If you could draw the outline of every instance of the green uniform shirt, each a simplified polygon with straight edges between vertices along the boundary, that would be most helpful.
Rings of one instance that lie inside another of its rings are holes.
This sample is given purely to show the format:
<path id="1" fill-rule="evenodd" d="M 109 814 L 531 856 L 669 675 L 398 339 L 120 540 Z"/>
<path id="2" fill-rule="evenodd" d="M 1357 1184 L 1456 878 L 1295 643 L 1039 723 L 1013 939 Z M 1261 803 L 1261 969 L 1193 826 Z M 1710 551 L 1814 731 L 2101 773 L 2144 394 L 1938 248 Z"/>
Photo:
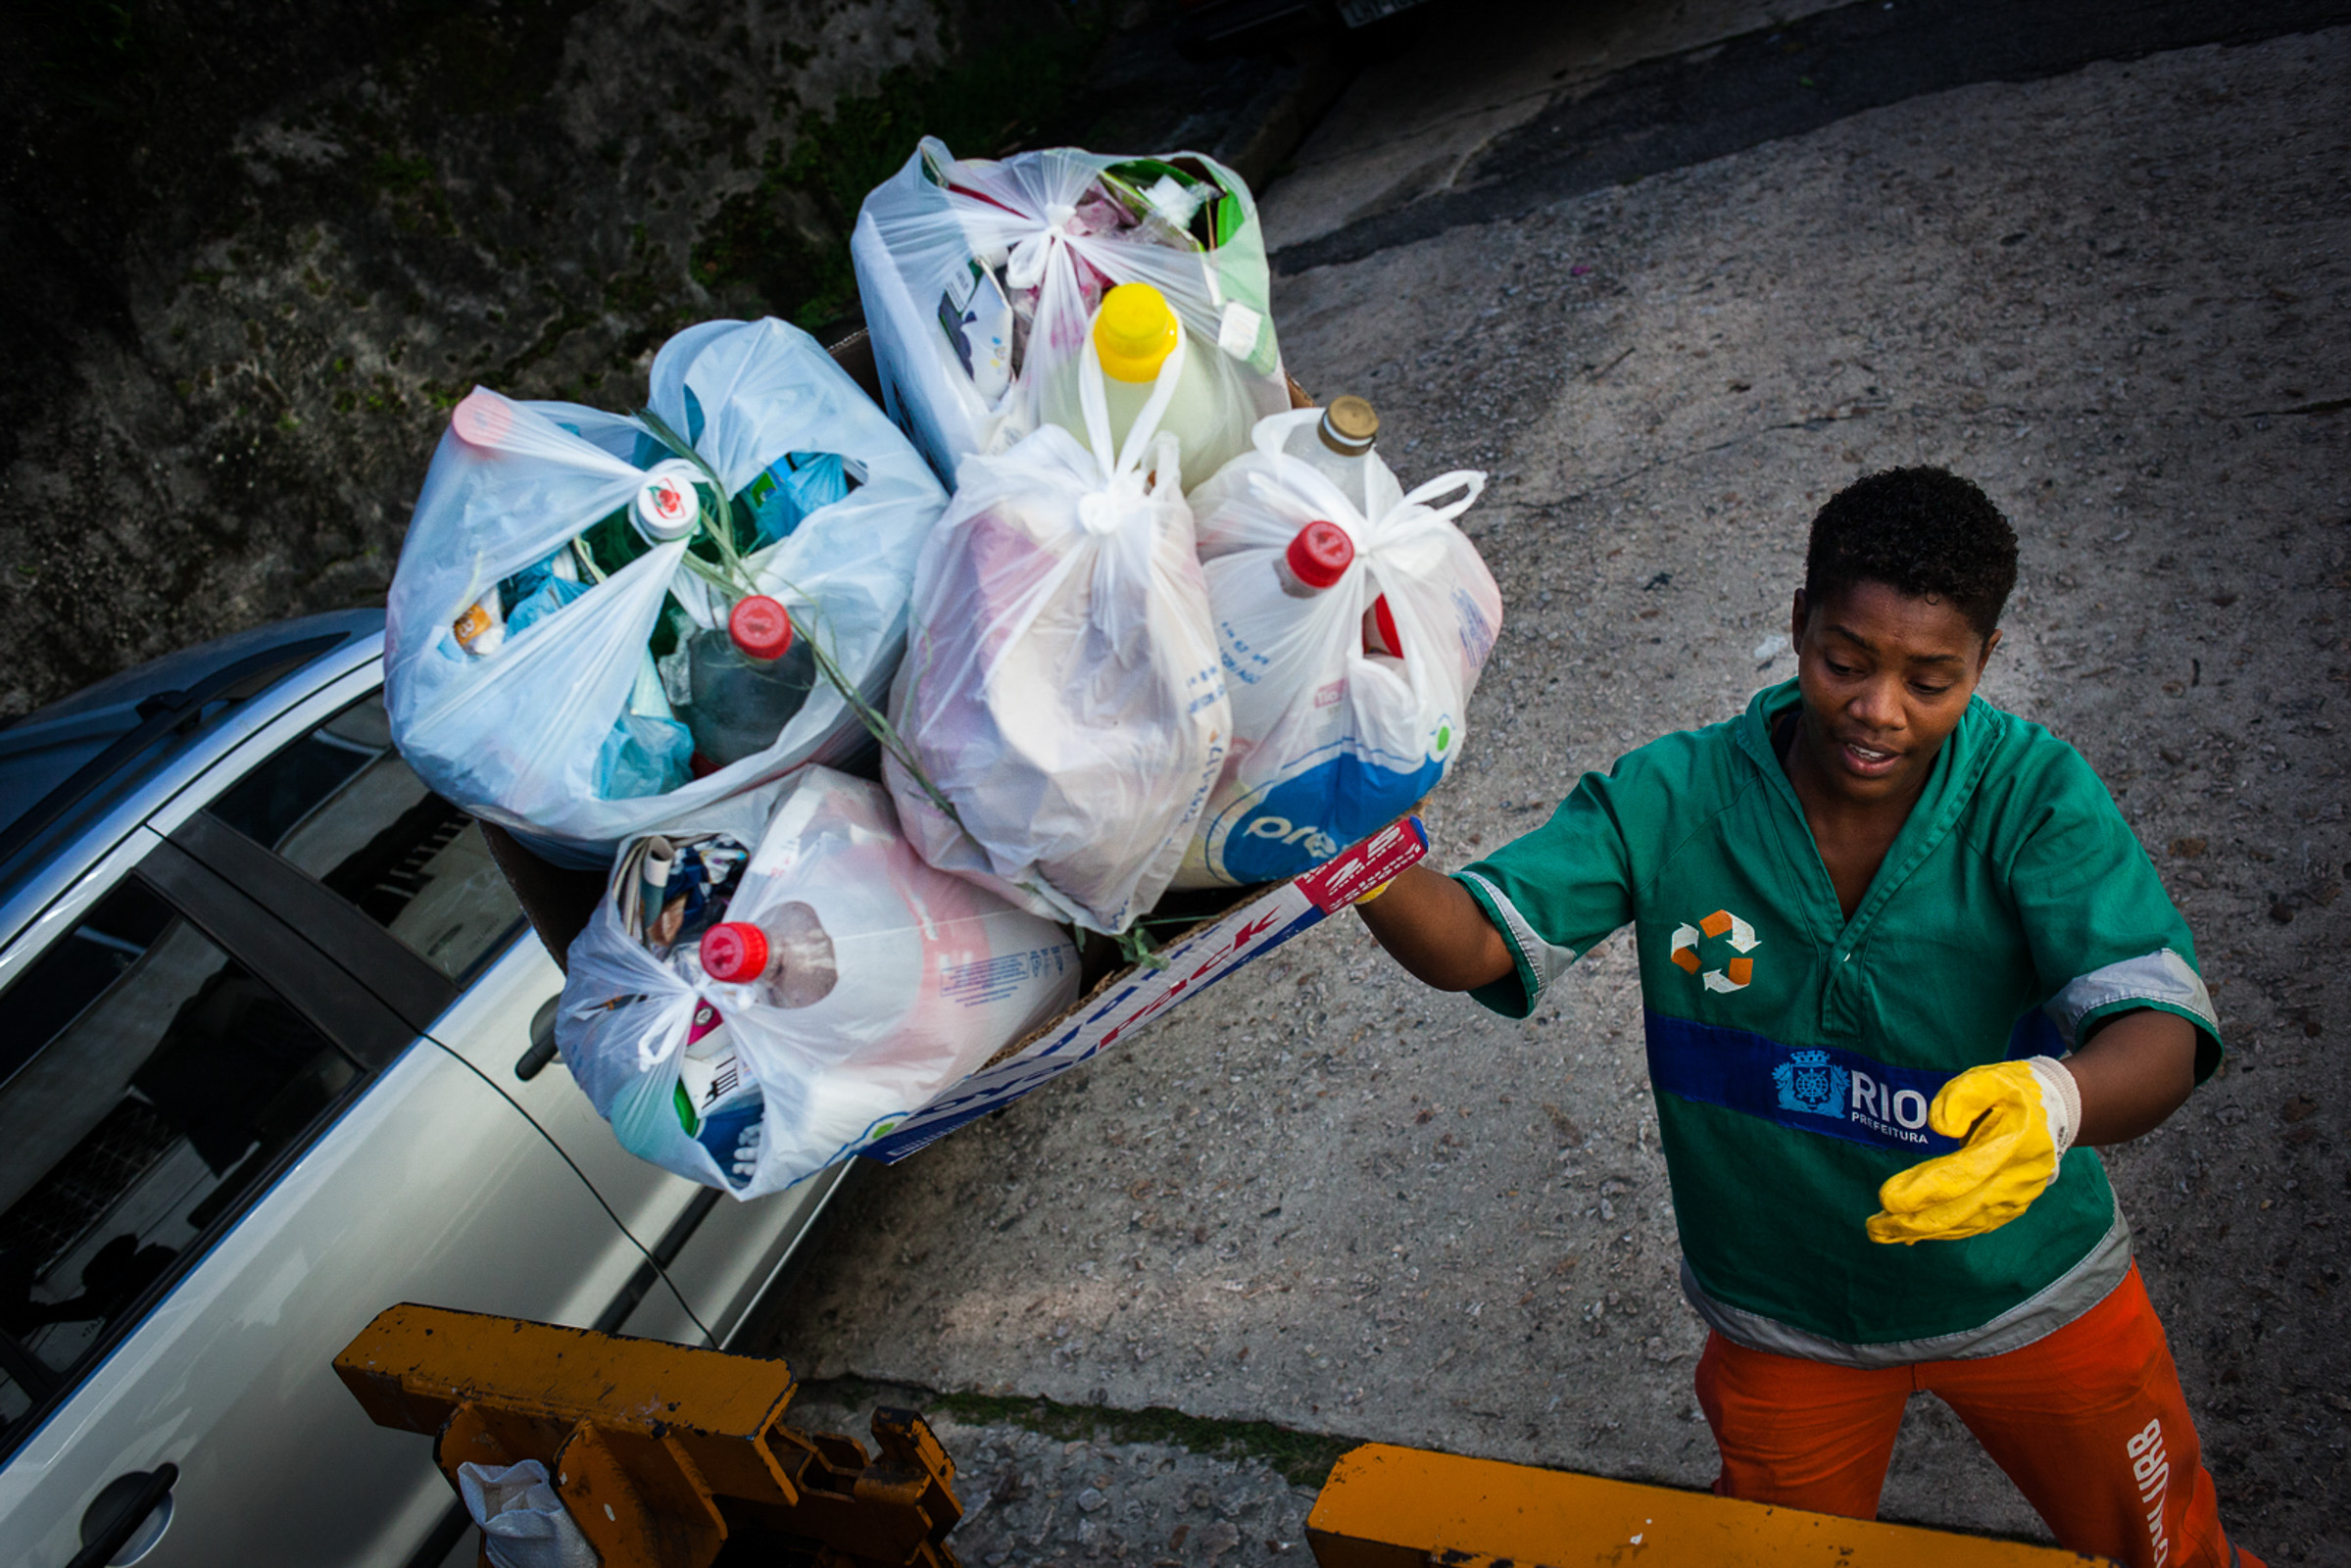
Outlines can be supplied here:
<path id="1" fill-rule="evenodd" d="M 2199 1027 L 2198 1079 L 2218 1065 L 2219 1030 L 2184 923 L 2100 781 L 2076 752 L 2043 729 L 1975 699 L 1936 759 L 1923 793 L 1851 919 L 1846 920 L 1769 732 L 1800 701 L 1793 681 L 1759 693 L 1738 720 L 1665 737 L 1584 778 L 1544 825 L 1458 874 L 1513 948 L 1515 975 L 1474 994 L 1493 1010 L 1523 1018 L 1565 965 L 1630 920 L 1636 928 L 1650 1073 L 1692 1301 L 1715 1330 L 1753 1348 L 1862 1366 L 1995 1353 L 2036 1341 L 2099 1301 L 2130 1266 L 2129 1235 L 2095 1152 L 2070 1150 L 2052 1186 L 2017 1220 L 1980 1237 L 1908 1246 L 1873 1244 L 1863 1230 L 1886 1177 L 1959 1144 L 1927 1128 L 1927 1107 L 1947 1079 L 1974 1065 L 2063 1052 L 2100 1017 L 2143 1006 L 2178 1012 Z"/>

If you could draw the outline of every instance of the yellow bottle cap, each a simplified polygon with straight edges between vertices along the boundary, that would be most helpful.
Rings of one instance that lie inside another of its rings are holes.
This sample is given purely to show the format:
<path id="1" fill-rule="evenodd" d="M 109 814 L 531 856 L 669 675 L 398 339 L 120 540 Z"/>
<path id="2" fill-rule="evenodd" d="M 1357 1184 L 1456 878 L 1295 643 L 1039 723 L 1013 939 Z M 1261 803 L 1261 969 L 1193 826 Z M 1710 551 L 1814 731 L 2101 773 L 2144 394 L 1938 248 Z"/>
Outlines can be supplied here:
<path id="1" fill-rule="evenodd" d="M 1105 375 L 1127 382 L 1154 381 L 1163 362 L 1176 346 L 1179 330 L 1175 316 L 1160 292 L 1146 283 L 1130 283 L 1117 286 L 1104 295 L 1092 327 L 1095 344 Z"/>

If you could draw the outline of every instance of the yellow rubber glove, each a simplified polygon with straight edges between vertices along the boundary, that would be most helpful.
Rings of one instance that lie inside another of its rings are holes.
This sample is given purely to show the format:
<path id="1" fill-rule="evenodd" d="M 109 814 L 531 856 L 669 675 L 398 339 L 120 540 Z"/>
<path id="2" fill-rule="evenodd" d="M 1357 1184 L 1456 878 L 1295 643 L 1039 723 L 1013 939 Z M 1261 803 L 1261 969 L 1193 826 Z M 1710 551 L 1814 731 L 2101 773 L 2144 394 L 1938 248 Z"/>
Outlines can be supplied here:
<path id="1" fill-rule="evenodd" d="M 2053 1057 L 2036 1057 L 1971 1068 L 1948 1081 L 1931 1105 L 1930 1123 L 1938 1134 L 1968 1139 L 1964 1148 L 1907 1168 L 1886 1181 L 1880 1189 L 1881 1211 L 1867 1219 L 1867 1233 L 1874 1242 L 1911 1245 L 1923 1240 L 1954 1240 L 1986 1233 L 2018 1217 L 2052 1183 L 2081 1119 L 2080 1091 L 2070 1071 Z"/>

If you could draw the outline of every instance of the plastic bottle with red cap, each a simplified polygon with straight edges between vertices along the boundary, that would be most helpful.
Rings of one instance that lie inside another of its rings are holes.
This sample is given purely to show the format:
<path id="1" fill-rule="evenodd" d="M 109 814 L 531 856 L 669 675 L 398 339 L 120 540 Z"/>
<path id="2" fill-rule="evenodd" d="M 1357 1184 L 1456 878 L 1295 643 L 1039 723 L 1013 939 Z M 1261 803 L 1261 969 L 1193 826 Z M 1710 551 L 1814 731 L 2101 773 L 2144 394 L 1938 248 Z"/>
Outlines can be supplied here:
<path id="1" fill-rule="evenodd" d="M 719 767 L 768 749 L 807 701 L 815 677 L 814 654 L 782 603 L 766 595 L 750 595 L 735 603 L 725 627 L 700 629 L 687 640 L 689 700 L 683 714 L 699 757 Z"/>
<path id="2" fill-rule="evenodd" d="M 759 985 L 768 1005 L 788 1009 L 809 1006 L 831 993 L 840 978 L 832 940 L 808 903 L 792 901 L 768 911 L 758 920 L 727 920 L 711 925 L 702 936 L 698 955 L 705 974 L 723 985 Z"/>
<path id="3" fill-rule="evenodd" d="M 1403 657 L 1403 641 L 1388 597 L 1384 594 L 1377 597 L 1363 617 L 1362 636 L 1364 651 L 1367 655 L 1392 658 L 1401 661 Z"/>
<path id="4" fill-rule="evenodd" d="M 1340 583 L 1354 557 L 1353 544 L 1344 528 L 1329 520 L 1312 520 L 1298 531 L 1283 554 L 1274 560 L 1275 573 L 1284 593 L 1294 599 L 1307 599 Z"/>
<path id="5" fill-rule="evenodd" d="M 1273 565 L 1284 594 L 1294 599 L 1308 599 L 1339 584 L 1355 558 L 1352 543 L 1344 529 L 1332 521 L 1317 519 L 1301 527 Z M 1379 595 L 1362 618 L 1362 641 L 1365 654 L 1401 659 L 1403 642 L 1386 595 Z"/>

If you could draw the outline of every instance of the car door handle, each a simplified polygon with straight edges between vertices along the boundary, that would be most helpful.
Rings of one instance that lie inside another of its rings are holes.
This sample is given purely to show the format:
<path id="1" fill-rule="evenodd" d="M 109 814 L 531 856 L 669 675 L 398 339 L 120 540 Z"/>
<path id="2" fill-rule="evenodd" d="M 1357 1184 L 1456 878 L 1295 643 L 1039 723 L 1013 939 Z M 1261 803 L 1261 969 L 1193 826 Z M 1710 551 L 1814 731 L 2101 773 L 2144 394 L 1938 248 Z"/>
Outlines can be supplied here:
<path id="1" fill-rule="evenodd" d="M 556 1016 L 561 998 L 560 994 L 547 999 L 536 1011 L 530 1024 L 528 1048 L 517 1060 L 514 1070 L 517 1079 L 526 1082 L 536 1077 L 558 1054 L 555 1031 Z"/>
<path id="2" fill-rule="evenodd" d="M 103 1568 L 136 1539 L 160 1508 L 162 1515 L 144 1544 L 150 1546 L 170 1521 L 170 1494 L 178 1475 L 176 1465 L 167 1462 L 151 1472 L 131 1472 L 116 1478 L 100 1491 L 82 1516 L 80 1531 L 83 1545 L 66 1568 Z"/>

